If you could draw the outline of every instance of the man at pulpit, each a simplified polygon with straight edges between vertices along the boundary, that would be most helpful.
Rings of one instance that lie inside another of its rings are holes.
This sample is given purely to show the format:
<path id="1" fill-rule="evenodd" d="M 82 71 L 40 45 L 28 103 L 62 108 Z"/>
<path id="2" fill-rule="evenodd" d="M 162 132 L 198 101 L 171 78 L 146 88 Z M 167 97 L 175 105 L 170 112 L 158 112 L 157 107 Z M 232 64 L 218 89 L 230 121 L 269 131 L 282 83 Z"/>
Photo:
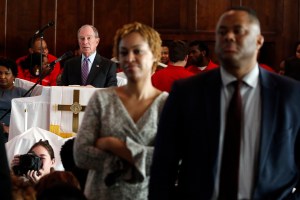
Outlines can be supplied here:
<path id="1" fill-rule="evenodd" d="M 80 49 L 82 56 L 75 57 L 65 62 L 64 68 L 61 79 L 61 83 L 63 86 L 74 85 L 90 85 L 99 88 L 108 87 L 117 85 L 116 70 L 116 64 L 112 61 L 108 59 L 101 56 L 97 53 L 96 49 L 100 41 L 99 35 L 97 30 L 94 26 L 90 25 L 83 25 L 78 31 L 78 41 Z"/>

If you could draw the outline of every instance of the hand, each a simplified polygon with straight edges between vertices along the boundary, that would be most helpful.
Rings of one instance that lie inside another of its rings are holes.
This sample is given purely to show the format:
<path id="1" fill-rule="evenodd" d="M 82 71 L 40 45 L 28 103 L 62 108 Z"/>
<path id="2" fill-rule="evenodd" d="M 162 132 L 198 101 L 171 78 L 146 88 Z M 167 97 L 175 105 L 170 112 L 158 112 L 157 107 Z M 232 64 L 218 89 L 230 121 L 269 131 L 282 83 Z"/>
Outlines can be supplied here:
<path id="1" fill-rule="evenodd" d="M 29 170 L 26 175 L 26 176 L 29 180 L 30 181 L 33 183 L 37 183 L 41 178 L 43 175 L 41 171 L 39 171 Z"/>
<path id="2" fill-rule="evenodd" d="M 98 138 L 96 142 L 96 147 L 102 150 L 110 152 L 123 159 L 127 160 L 128 162 L 133 164 L 133 159 L 131 153 L 128 148 L 127 149 L 126 143 L 115 137 L 100 137 L 102 138 Z"/>
<path id="3" fill-rule="evenodd" d="M 20 155 L 14 155 L 14 157 L 11 163 L 11 167 L 19 165 L 20 161 Z"/>
<path id="4" fill-rule="evenodd" d="M 9 126 L 6 126 L 4 123 L 3 126 L 3 132 L 7 134 L 9 133 Z"/>

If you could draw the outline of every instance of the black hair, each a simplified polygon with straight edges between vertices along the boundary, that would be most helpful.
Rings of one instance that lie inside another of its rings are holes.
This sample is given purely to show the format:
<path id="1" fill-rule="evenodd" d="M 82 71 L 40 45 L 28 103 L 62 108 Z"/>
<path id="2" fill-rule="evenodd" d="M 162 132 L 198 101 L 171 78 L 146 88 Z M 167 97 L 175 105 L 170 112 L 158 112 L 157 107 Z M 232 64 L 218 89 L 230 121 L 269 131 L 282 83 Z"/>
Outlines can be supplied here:
<path id="1" fill-rule="evenodd" d="M 188 54 L 188 48 L 187 44 L 183 41 L 179 40 L 175 40 L 171 42 L 169 46 L 169 57 L 170 61 L 174 63 L 179 61 L 183 61 L 186 57 Z"/>
<path id="2" fill-rule="evenodd" d="M 36 37 L 31 37 L 28 41 L 27 45 L 28 49 L 31 48 L 33 48 L 33 46 L 36 41 L 40 41 L 41 39 L 41 37 L 34 36 Z M 45 41 L 43 37 L 42 41 Z"/>
<path id="3" fill-rule="evenodd" d="M 195 40 L 189 43 L 189 47 L 196 46 L 198 46 L 198 48 L 200 51 L 204 51 L 206 52 L 205 56 L 208 57 L 209 57 L 210 53 L 208 46 L 203 42 L 199 40 Z"/>
<path id="4" fill-rule="evenodd" d="M 243 11 L 247 13 L 249 15 L 250 21 L 255 23 L 259 26 L 260 26 L 260 22 L 257 16 L 257 14 L 255 10 L 251 8 L 243 6 L 234 6 L 230 8 L 225 11 L 232 11 L 230 10 L 237 11 Z"/>
<path id="5" fill-rule="evenodd" d="M 52 147 L 49 143 L 48 140 L 44 140 L 44 142 L 42 139 L 40 140 L 33 145 L 28 152 L 28 153 L 31 152 L 32 152 L 32 151 L 35 147 L 40 146 L 44 147 L 46 149 L 50 156 L 51 160 L 55 158 L 54 151 Z"/>
<path id="6" fill-rule="evenodd" d="M 80 187 L 83 188 L 85 187 L 86 180 L 87 178 L 88 170 L 77 167 L 74 160 L 73 147 L 75 139 L 76 138 L 72 138 L 68 140 L 61 146 L 60 155 L 62 164 L 65 170 L 65 171 L 69 171 L 73 173 L 73 174 L 78 180 L 80 184 Z"/>
<path id="7" fill-rule="evenodd" d="M 14 60 L 4 57 L 0 57 L 0 66 L 6 67 L 6 68 L 11 70 L 13 75 L 15 76 L 13 77 L 17 77 L 18 73 L 18 69 L 16 64 Z"/>

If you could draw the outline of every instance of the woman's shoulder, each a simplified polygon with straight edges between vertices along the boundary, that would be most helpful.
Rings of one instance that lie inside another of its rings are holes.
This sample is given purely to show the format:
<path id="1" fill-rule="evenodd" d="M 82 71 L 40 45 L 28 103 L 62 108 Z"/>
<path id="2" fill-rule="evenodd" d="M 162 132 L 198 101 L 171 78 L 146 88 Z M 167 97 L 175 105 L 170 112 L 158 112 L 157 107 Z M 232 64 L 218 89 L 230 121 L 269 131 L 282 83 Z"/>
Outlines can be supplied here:
<path id="1" fill-rule="evenodd" d="M 165 101 L 169 95 L 169 93 L 165 91 L 160 91 L 156 98 L 160 100 L 161 101 Z"/>
<path id="2" fill-rule="evenodd" d="M 91 101 L 96 101 L 101 102 L 101 104 L 110 102 L 111 100 L 116 98 L 115 95 L 116 97 L 115 87 L 110 87 L 108 88 L 102 88 L 98 90 L 95 91 L 91 98 L 92 99 L 94 99 Z"/>

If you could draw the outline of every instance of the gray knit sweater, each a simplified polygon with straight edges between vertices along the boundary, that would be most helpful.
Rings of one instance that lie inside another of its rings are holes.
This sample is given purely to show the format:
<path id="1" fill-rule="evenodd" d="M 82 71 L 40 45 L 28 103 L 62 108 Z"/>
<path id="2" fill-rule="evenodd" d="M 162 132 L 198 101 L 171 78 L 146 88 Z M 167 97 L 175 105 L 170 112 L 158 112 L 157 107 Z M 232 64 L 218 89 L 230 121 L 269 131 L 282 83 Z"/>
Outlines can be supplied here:
<path id="1" fill-rule="evenodd" d="M 78 166 L 89 170 L 85 190 L 85 194 L 89 200 L 142 200 L 147 199 L 148 192 L 149 170 L 151 164 L 153 151 L 154 140 L 157 132 L 157 128 L 159 117 L 168 94 L 164 92 L 160 94 L 137 122 L 135 123 L 130 116 L 120 99 L 117 95 L 114 88 L 108 88 L 94 92 L 85 111 L 85 114 L 75 141 L 74 150 L 74 155 L 75 161 Z M 98 137 L 113 136 L 126 142 L 127 147 L 131 152 L 134 158 L 135 166 L 130 165 L 113 154 L 103 151 L 94 147 L 95 142 Z"/>

